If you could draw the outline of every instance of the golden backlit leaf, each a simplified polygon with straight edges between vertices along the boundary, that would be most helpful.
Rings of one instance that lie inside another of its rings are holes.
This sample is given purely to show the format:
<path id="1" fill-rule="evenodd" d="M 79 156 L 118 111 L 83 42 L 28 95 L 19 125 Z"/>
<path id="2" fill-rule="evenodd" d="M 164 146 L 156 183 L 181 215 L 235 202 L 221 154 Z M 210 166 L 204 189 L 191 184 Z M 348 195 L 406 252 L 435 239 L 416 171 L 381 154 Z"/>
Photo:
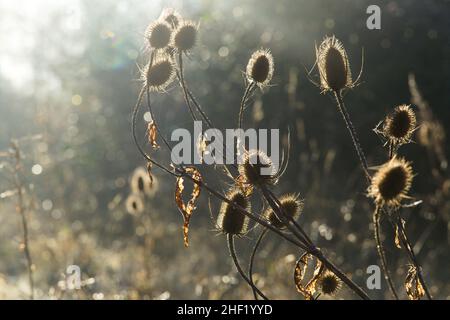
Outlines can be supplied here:
<path id="1" fill-rule="evenodd" d="M 395 229 L 395 236 L 394 240 L 396 247 L 400 249 L 402 248 L 401 243 L 400 236 L 401 238 L 401 232 L 399 227 L 398 224 L 396 224 Z M 404 228 L 405 223 L 406 222 L 402 219 L 401 218 L 401 222 Z"/>
<path id="2" fill-rule="evenodd" d="M 190 219 L 195 208 L 195 203 L 200 196 L 201 188 L 199 184 L 194 183 L 190 199 L 186 204 L 183 199 L 184 181 L 184 177 L 178 177 L 176 182 L 175 199 L 177 206 L 182 214 L 184 222 L 183 227 L 183 236 L 185 248 L 189 246 L 189 241 L 188 236 Z M 191 176 L 195 180 L 200 182 L 202 181 L 202 177 L 200 173 L 197 169 L 192 167 L 187 167 L 189 168 L 185 168 L 185 172 Z"/>
<path id="3" fill-rule="evenodd" d="M 148 123 L 148 130 L 147 128 L 148 138 L 151 145 L 154 149 L 158 149 L 159 147 L 156 140 L 157 140 L 157 130 L 156 125 L 153 120 Z"/>
<path id="4" fill-rule="evenodd" d="M 314 298 L 313 296 L 316 290 L 316 284 L 324 270 L 322 262 L 308 253 L 304 253 L 297 262 L 294 271 L 294 280 L 296 285 L 297 291 L 303 295 L 306 300 L 313 300 Z M 304 286 L 303 281 L 308 267 L 308 263 L 311 259 L 312 262 L 315 258 L 315 265 L 313 275 L 311 279 Z"/>
<path id="5" fill-rule="evenodd" d="M 206 137 L 205 135 L 200 135 L 198 140 L 197 143 L 198 152 L 200 160 L 200 163 L 203 164 L 204 155 L 206 151 L 207 148 Z"/>
<path id="6" fill-rule="evenodd" d="M 419 300 L 424 296 L 425 292 L 424 288 L 421 282 L 420 281 L 417 270 L 414 266 L 411 265 L 408 270 L 407 277 L 406 275 L 405 282 L 405 287 L 407 295 L 410 300 Z"/>

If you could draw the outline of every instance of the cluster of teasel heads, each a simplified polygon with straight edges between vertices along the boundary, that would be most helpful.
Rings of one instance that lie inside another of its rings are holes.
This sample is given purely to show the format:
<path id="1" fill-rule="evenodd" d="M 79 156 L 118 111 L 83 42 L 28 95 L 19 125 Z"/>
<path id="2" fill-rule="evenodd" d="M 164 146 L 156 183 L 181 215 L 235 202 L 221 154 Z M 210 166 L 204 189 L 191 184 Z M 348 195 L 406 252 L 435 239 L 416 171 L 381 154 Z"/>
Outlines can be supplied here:
<path id="1" fill-rule="evenodd" d="M 332 263 L 325 256 L 313 243 L 297 221 L 303 211 L 303 203 L 298 194 L 286 194 L 278 197 L 270 190 L 277 184 L 285 169 L 275 170 L 270 158 L 260 150 L 245 150 L 242 163 L 232 167 L 224 166 L 228 177 L 232 178 L 234 185 L 223 195 L 207 185 L 197 167 L 165 166 L 155 161 L 138 143 L 135 132 L 136 118 L 142 99 L 143 91 L 147 91 L 149 109 L 152 114 L 152 121 L 148 128 L 149 144 L 157 147 L 156 139 L 163 139 L 166 145 L 170 148 L 163 136 L 157 137 L 160 132 L 153 114 L 148 92 L 163 92 L 177 78 L 192 118 L 196 120 L 195 111 L 198 117 L 212 127 L 212 125 L 187 85 L 183 74 L 182 57 L 190 52 L 197 42 L 198 24 L 184 19 L 174 9 L 165 9 L 159 18 L 148 27 L 145 34 L 146 42 L 151 53 L 149 61 L 142 72 L 143 87 L 133 113 L 133 137 L 138 148 L 149 164 L 156 166 L 177 178 L 175 200 L 184 220 L 183 230 L 185 246 L 188 246 L 188 235 L 189 221 L 202 188 L 222 201 L 215 224 L 218 230 L 227 235 L 230 252 L 237 269 L 242 277 L 250 286 L 256 299 L 268 299 L 254 283 L 252 273 L 255 254 L 266 232 L 270 230 L 305 251 L 295 266 L 294 278 L 297 289 L 307 299 L 317 299 L 321 294 L 334 296 L 344 284 L 362 298 L 368 299 L 367 294 Z M 331 92 L 335 96 L 337 105 L 348 129 L 369 185 L 368 196 L 374 199 L 375 207 L 374 220 L 377 245 L 387 275 L 386 263 L 379 236 L 379 215 L 385 214 L 395 221 L 397 233 L 396 240 L 408 251 L 412 265 L 404 282 L 409 298 L 422 298 L 426 289 L 418 263 L 405 232 L 405 223 L 397 213 L 404 200 L 409 198 L 408 193 L 412 184 L 413 174 L 411 164 L 396 154 L 400 146 L 411 141 L 416 125 L 416 118 L 411 106 L 403 105 L 396 108 L 375 129 L 389 148 L 389 161 L 378 167 L 372 175 L 349 115 L 344 104 L 342 92 L 357 85 L 361 74 L 353 82 L 348 56 L 342 43 L 333 36 L 325 38 L 316 49 L 316 63 L 320 78 L 318 85 L 324 93 Z M 263 89 L 270 85 L 274 72 L 274 59 L 269 50 L 259 49 L 252 54 L 247 64 L 245 76 L 246 88 L 240 105 L 238 127 L 243 128 L 243 114 L 249 98 L 256 88 Z M 234 246 L 234 237 L 248 234 L 251 220 L 263 228 L 253 250 L 247 275 L 240 265 Z M 151 171 L 141 170 L 131 182 L 132 189 L 145 194 L 145 187 L 151 177 Z M 265 207 L 259 215 L 253 214 L 251 203 L 258 190 Z M 190 201 L 184 203 L 183 194 L 185 180 L 191 181 L 194 185 Z M 133 211 L 143 210 L 134 192 L 127 201 L 127 205 Z M 305 282 L 306 269 L 316 260 L 312 278 Z"/>

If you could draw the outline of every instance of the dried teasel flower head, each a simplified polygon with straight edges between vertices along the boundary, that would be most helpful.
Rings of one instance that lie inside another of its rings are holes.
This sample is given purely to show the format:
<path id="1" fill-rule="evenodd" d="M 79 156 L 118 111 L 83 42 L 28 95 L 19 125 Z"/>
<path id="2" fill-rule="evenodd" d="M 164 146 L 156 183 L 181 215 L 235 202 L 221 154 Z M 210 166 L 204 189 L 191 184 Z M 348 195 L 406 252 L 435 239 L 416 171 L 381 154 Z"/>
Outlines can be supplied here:
<path id="1" fill-rule="evenodd" d="M 339 291 L 342 285 L 342 283 L 340 279 L 333 273 L 328 270 L 323 273 L 319 279 L 317 284 L 321 292 L 324 294 L 333 296 L 334 295 Z"/>
<path id="2" fill-rule="evenodd" d="M 159 20 L 163 20 L 165 21 L 174 29 L 179 25 L 182 20 L 183 20 L 181 15 L 179 12 L 172 8 L 165 8 L 162 12 L 159 18 Z"/>
<path id="3" fill-rule="evenodd" d="M 407 194 L 411 187 L 413 176 L 413 172 L 410 163 L 401 158 L 394 158 L 380 167 L 379 167 L 373 178 L 368 190 L 368 195 L 376 200 L 375 201 L 378 205 L 399 206 L 401 202 L 404 198 L 408 198 Z"/>
<path id="4" fill-rule="evenodd" d="M 158 188 L 158 182 L 156 178 L 152 176 L 151 179 L 147 171 L 142 167 L 138 167 L 140 168 L 135 169 L 130 181 L 131 190 L 133 194 L 141 195 L 145 195 L 149 197 L 153 197 Z"/>
<path id="5" fill-rule="evenodd" d="M 323 91 L 324 92 L 330 91 L 339 92 L 344 89 L 353 87 L 350 66 L 347 54 L 341 42 L 333 36 L 331 37 L 326 37 L 322 42 L 318 48 L 316 48 L 316 60 L 320 76 L 320 84 Z"/>
<path id="6" fill-rule="evenodd" d="M 171 46 L 176 49 L 180 52 L 186 52 L 192 49 L 196 45 L 198 34 L 198 25 L 191 21 L 187 20 L 182 20 L 179 24 L 177 28 L 173 31 L 171 42 Z"/>
<path id="7" fill-rule="evenodd" d="M 292 194 L 288 194 L 280 197 L 279 201 L 280 201 L 282 208 L 286 214 L 294 220 L 298 219 L 302 211 L 304 206 L 303 201 L 299 200 L 297 195 Z M 277 216 L 271 207 L 268 207 L 265 211 L 263 216 L 275 227 L 279 229 L 284 229 L 287 227 Z"/>
<path id="8" fill-rule="evenodd" d="M 145 37 L 148 41 L 151 48 L 156 49 L 162 49 L 166 48 L 169 44 L 171 39 L 172 29 L 171 25 L 167 22 L 163 20 L 157 20 L 150 24 L 147 28 L 145 32 Z"/>
<path id="9" fill-rule="evenodd" d="M 127 212 L 132 215 L 137 215 L 143 212 L 144 208 L 144 203 L 141 196 L 137 194 L 131 193 L 127 198 L 125 204 Z"/>
<path id="10" fill-rule="evenodd" d="M 224 201 L 221 206 L 217 221 L 217 228 L 226 234 L 239 235 L 243 235 L 248 232 L 248 227 L 249 219 L 246 215 L 242 214 L 239 210 L 235 208 L 230 204 Z M 247 196 L 237 189 L 233 189 L 227 193 L 226 198 L 246 210 L 250 210 L 251 205 L 250 201 Z"/>
<path id="11" fill-rule="evenodd" d="M 273 57 L 269 50 L 265 49 L 261 49 L 254 52 L 249 60 L 246 70 L 246 75 L 249 82 L 254 82 L 261 88 L 267 86 L 270 82 L 273 76 L 274 70 L 274 62 Z"/>
<path id="12" fill-rule="evenodd" d="M 149 62 L 146 66 L 143 71 L 142 77 L 144 81 L 144 86 L 147 87 L 151 91 L 163 92 L 167 87 L 174 80 L 175 74 L 175 66 L 171 58 L 168 55 L 162 54 L 156 57 L 153 62 Z"/>
<path id="13" fill-rule="evenodd" d="M 384 122 L 383 129 L 382 133 L 389 141 L 395 145 L 399 145 L 404 144 L 409 142 L 416 128 L 416 122 L 417 124 L 415 113 L 409 105 L 401 105 L 396 107 L 392 113 L 387 116 Z"/>
<path id="14" fill-rule="evenodd" d="M 245 183 L 252 185 L 256 185 L 275 184 L 278 179 L 278 175 L 272 161 L 263 151 L 259 150 L 252 150 L 246 151 L 243 156 L 242 163 L 238 165 L 238 169 L 239 173 L 244 179 Z"/>

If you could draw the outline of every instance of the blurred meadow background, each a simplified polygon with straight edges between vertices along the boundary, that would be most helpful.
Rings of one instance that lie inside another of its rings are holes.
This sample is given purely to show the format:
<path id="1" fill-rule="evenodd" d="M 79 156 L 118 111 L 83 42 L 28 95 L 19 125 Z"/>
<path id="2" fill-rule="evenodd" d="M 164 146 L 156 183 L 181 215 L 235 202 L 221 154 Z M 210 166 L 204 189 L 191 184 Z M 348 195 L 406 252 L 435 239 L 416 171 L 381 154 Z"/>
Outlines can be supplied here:
<path id="1" fill-rule="evenodd" d="M 174 179 L 157 170 L 153 171 L 157 183 L 145 198 L 143 212 L 133 214 L 127 213 L 126 200 L 130 192 L 130 178 L 137 167 L 145 166 L 132 141 L 130 130 L 130 114 L 140 88 L 139 69 L 144 63 L 144 33 L 148 24 L 159 16 L 163 8 L 172 7 L 188 18 L 200 22 L 199 41 L 186 63 L 186 78 L 208 115 L 223 128 L 232 128 L 235 124 L 243 87 L 243 71 L 252 52 L 262 47 L 270 48 L 275 60 L 274 84 L 264 95 L 256 94 L 247 113 L 247 127 L 280 128 L 285 136 L 291 127 L 292 147 L 289 166 L 279 185 L 279 192 L 298 192 L 305 201 L 305 208 L 299 222 L 322 250 L 360 285 L 365 286 L 367 266 L 378 263 L 372 227 L 372 203 L 366 196 L 366 185 L 350 139 L 330 95 L 324 95 L 308 80 L 306 72 L 315 62 L 315 45 L 327 35 L 336 35 L 343 43 L 348 53 L 353 74 L 357 75 L 361 65 L 361 51 L 364 47 L 364 66 L 361 85 L 347 92 L 345 99 L 370 165 L 378 165 L 386 161 L 382 141 L 372 130 L 396 105 L 413 103 L 420 126 L 413 143 L 401 148 L 400 153 L 411 161 L 416 175 L 410 195 L 424 201 L 419 207 L 401 210 L 427 282 L 435 298 L 450 299 L 450 179 L 447 161 L 450 156 L 450 79 L 450 1 L 404 1 L 206 0 L 191 1 L 140 0 L 114 1 L 0 0 L 0 299 L 28 299 L 30 291 L 21 217 L 15 178 L 24 186 L 23 205 L 28 226 L 28 247 L 31 257 L 36 299 L 201 299 L 252 298 L 251 290 L 237 275 L 228 253 L 224 236 L 218 234 L 209 214 L 207 196 L 203 194 L 191 222 L 190 248 L 184 248 L 181 230 L 182 220 L 174 202 Z M 299 252 L 279 238 L 271 235 L 266 238 L 255 265 L 259 285 L 272 299 L 301 299 L 293 282 L 293 268 Z M 167 136 L 174 128 L 189 127 L 190 120 L 180 91 L 169 88 L 168 93 L 154 98 L 155 111 Z M 382 221 L 389 266 L 398 288 L 402 288 L 408 261 L 406 255 L 393 245 L 394 233 L 388 221 Z M 381 30 L 368 30 L 366 8 L 372 4 L 378 4 L 382 10 Z M 81 267 L 82 290 L 69 290 L 65 282 L 68 265 Z M 411 95 L 412 74 L 427 107 L 423 113 Z M 253 241 L 237 241 L 241 259 L 246 261 Z M 383 280 L 381 290 L 368 291 L 372 298 L 390 298 Z M 11 156 L 12 145 L 20 150 L 21 171 L 14 176 L 17 159 Z M 345 287 L 337 298 L 358 298 Z M 217 211 L 220 204 L 212 198 L 212 208 Z M 245 239 L 254 239 L 257 233 L 250 232 Z"/>

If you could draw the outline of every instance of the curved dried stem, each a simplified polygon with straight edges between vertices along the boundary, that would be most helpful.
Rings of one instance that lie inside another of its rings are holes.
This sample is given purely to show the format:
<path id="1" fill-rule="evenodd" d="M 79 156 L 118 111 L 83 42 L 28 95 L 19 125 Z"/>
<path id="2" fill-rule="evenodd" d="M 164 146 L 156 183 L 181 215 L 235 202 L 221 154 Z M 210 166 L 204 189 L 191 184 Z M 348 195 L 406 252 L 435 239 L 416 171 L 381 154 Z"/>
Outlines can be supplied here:
<path id="1" fill-rule="evenodd" d="M 350 135 L 352 139 L 353 144 L 356 151 L 363 170 L 366 177 L 369 182 L 371 180 L 371 176 L 369 172 L 367 163 L 365 155 L 362 149 L 355 129 L 352 123 L 349 115 L 344 104 L 341 92 L 335 92 L 335 96 L 338 108 L 343 118 Z"/>
<path id="2" fill-rule="evenodd" d="M 253 277 L 253 270 L 254 260 L 258 249 L 262 241 L 268 230 L 269 229 L 264 228 L 261 232 L 255 244 L 251 254 L 250 259 L 248 271 L 248 277 L 252 284 L 254 284 Z M 258 296 L 256 290 L 252 287 L 253 293 L 255 300 L 258 300 Z"/>
<path id="3" fill-rule="evenodd" d="M 29 280 L 30 292 L 30 299 L 34 301 L 34 284 L 33 269 L 34 267 L 30 250 L 29 245 L 28 224 L 26 216 L 26 212 L 24 200 L 23 189 L 22 182 L 19 176 L 19 172 L 21 165 L 21 155 L 20 150 L 18 145 L 15 141 L 11 141 L 11 145 L 13 152 L 13 156 L 15 163 L 13 167 L 13 178 L 15 187 L 17 190 L 18 199 L 17 208 L 21 217 L 21 221 L 23 234 L 23 249 L 24 253 L 27 263 L 28 276 Z"/>
<path id="4" fill-rule="evenodd" d="M 185 101 L 187 105 L 192 118 L 195 121 L 197 121 L 197 118 L 191 105 L 190 101 L 188 97 L 188 91 L 185 84 L 183 66 L 182 52 L 179 52 L 178 57 L 178 61 L 179 71 L 177 72 L 177 76 L 178 78 L 183 91 Z"/>
<path id="5" fill-rule="evenodd" d="M 248 83 L 244 92 L 244 94 L 241 101 L 239 112 L 238 128 L 241 129 L 243 128 L 243 115 L 247 102 L 248 98 L 253 90 L 256 88 L 256 85 L 254 81 Z"/>
<path id="6" fill-rule="evenodd" d="M 236 267 L 236 268 L 243 279 L 249 284 L 252 289 L 253 290 L 257 292 L 264 300 L 268 300 L 268 299 L 253 283 L 246 275 L 244 271 L 242 269 L 239 262 L 235 249 L 234 240 L 234 236 L 231 234 L 227 234 L 227 237 L 230 254 Z"/>
<path id="7" fill-rule="evenodd" d="M 380 220 L 381 210 L 379 206 L 376 206 L 373 216 L 374 229 L 374 233 L 377 249 L 381 262 L 385 277 L 388 284 L 390 290 L 395 299 L 398 300 L 399 298 L 394 285 L 387 265 L 387 261 L 383 245 L 381 240 L 380 233 Z"/>

